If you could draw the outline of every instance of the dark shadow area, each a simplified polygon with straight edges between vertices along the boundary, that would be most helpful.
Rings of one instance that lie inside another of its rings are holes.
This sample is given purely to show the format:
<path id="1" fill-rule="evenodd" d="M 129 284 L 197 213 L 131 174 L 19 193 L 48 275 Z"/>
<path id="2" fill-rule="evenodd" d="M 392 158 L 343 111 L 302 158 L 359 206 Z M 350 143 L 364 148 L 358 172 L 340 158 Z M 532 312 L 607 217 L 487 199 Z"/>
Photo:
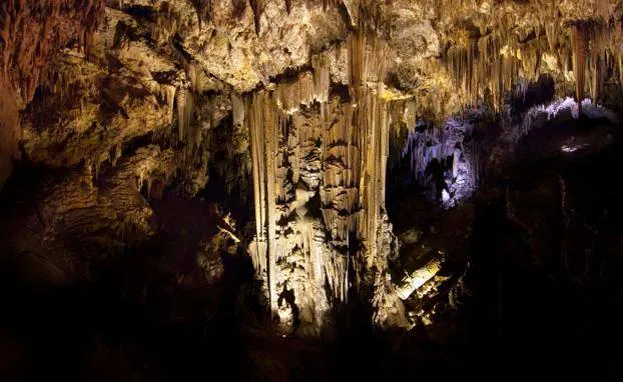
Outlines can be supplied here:
<path id="1" fill-rule="evenodd" d="M 430 204 L 411 202 L 410 191 L 398 190 L 394 213 L 399 231 L 415 225 L 422 231 L 422 245 L 448 249 L 450 262 L 467 264 L 467 269 L 462 278 L 457 310 L 425 327 L 416 328 L 400 341 L 394 358 L 385 365 L 394 378 L 416 378 L 420 380 L 472 380 L 494 378 L 535 378 L 612 381 L 623 377 L 623 354 L 616 345 L 623 335 L 618 323 L 623 314 L 623 226 L 618 218 L 623 212 L 620 190 L 623 184 L 618 173 L 618 165 L 623 159 L 619 125 L 608 125 L 605 121 L 580 119 L 556 121 L 530 133 L 518 143 L 512 162 L 504 172 L 490 177 L 481 185 L 472 199 L 448 211 L 440 211 Z M 388 188 L 388 201 L 394 197 Z"/>
<path id="2" fill-rule="evenodd" d="M 155 213 L 155 235 L 136 245 L 120 245 L 112 255 L 95 245 L 99 231 L 89 237 L 88 243 L 60 248 L 44 240 L 46 219 L 38 218 L 37 188 L 49 176 L 67 176 L 47 169 L 19 168 L 0 194 L 2 221 L 0 276 L 0 379 L 10 381 L 190 381 L 223 380 L 234 381 L 457 380 L 539 378 L 603 381 L 621 380 L 623 353 L 617 347 L 623 336 L 619 322 L 623 314 L 623 236 L 621 182 L 617 165 L 623 161 L 623 147 L 617 127 L 597 121 L 559 121 L 531 132 L 517 144 L 514 162 L 502 173 L 487 177 L 472 198 L 447 211 L 422 196 L 416 188 L 388 188 L 387 201 L 397 234 L 416 225 L 422 237 L 415 245 L 446 250 L 449 259 L 443 269 L 464 287 L 442 289 L 436 303 L 455 293 L 455 309 L 440 309 L 430 324 L 418 322 L 411 332 L 377 332 L 357 317 L 370 317 L 369 305 L 345 311 L 348 327 L 338 327 L 336 341 L 316 341 L 270 335 L 258 294 L 249 257 L 243 250 L 218 252 L 224 270 L 217 282 L 210 281 L 196 259 L 207 241 L 219 232 L 222 217 L 211 207 L 214 199 L 235 209 L 236 199 L 225 197 L 225 182 L 215 176 L 211 187 L 191 201 L 164 192 L 162 199 L 149 201 Z M 20 228 L 32 233 L 32 242 L 17 248 L 8 244 Z M 80 251 L 89 255 L 66 270 L 62 259 Z M 248 202 L 238 204 L 242 223 L 250 210 Z M 231 159 L 224 156 L 213 160 L 214 166 Z M 235 246 L 225 239 L 226 249 Z"/>
<path id="3" fill-rule="evenodd" d="M 61 247 L 45 241 L 45 221 L 37 218 L 37 187 L 49 176 L 66 176 L 64 172 L 55 173 L 47 169 L 20 167 L 5 186 L 0 196 L 3 232 L 0 247 L 0 298 L 2 305 L 0 320 L 0 381 L 168 381 L 249 380 L 248 373 L 252 366 L 239 330 L 238 303 L 241 288 L 251 281 L 253 273 L 247 254 L 221 252 L 222 273 L 216 281 L 207 280 L 198 264 L 197 255 L 203 242 L 217 232 L 217 217 L 211 212 L 210 203 L 198 199 L 186 200 L 168 194 L 151 204 L 157 216 L 155 236 L 135 246 L 123 245 L 111 252 L 108 246 L 96 247 L 96 236 L 63 239 L 74 244 Z M 33 243 L 16 243 L 18 230 L 28 231 Z M 70 266 L 63 268 L 63 257 L 73 257 Z M 94 232 L 105 238 L 106 232 Z"/>

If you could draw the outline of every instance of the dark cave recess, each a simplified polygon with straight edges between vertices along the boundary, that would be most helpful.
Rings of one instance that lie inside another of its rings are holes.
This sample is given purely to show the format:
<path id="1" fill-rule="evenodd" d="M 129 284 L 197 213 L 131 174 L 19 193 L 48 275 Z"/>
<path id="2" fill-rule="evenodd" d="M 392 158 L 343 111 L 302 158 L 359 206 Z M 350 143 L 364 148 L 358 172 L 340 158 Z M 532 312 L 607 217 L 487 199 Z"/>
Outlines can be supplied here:
<path id="1" fill-rule="evenodd" d="M 265 324 L 249 322 L 240 305 L 252 306 L 247 296 L 252 272 L 241 254 L 222 253 L 225 269 L 224 277 L 217 285 L 195 280 L 179 284 L 179 274 L 192 274 L 201 234 L 218 229 L 205 217 L 211 215 L 208 201 L 187 200 L 168 195 L 152 203 L 161 228 L 153 239 L 120 255 L 93 262 L 88 279 L 76 278 L 57 286 L 45 284 L 51 279 L 45 257 L 34 262 L 16 253 L 2 261 L 5 312 L 2 322 L 6 361 L 2 370 L 5 375 L 35 380 L 51 375 L 67 380 L 193 380 L 220 374 L 235 380 L 253 380 L 260 374 L 267 380 L 315 379 L 338 380 L 353 375 L 407 377 L 416 371 L 422 379 L 473 378 L 516 370 L 516 375 L 595 376 L 596 380 L 611 380 L 622 373 L 615 343 L 623 335 L 617 322 L 623 312 L 622 255 L 623 228 L 617 218 L 623 211 L 617 165 L 621 160 L 622 146 L 616 126 L 605 126 L 601 121 L 570 121 L 533 131 L 518 145 L 521 160 L 504 173 L 482 184 L 472 198 L 449 210 L 408 193 L 395 193 L 400 208 L 392 213 L 397 232 L 415 224 L 423 231 L 422 243 L 433 246 L 452 242 L 449 266 L 457 273 L 470 260 L 462 281 L 467 292 L 460 297 L 459 310 L 444 312 L 433 324 L 399 335 L 358 332 L 338 337 L 335 343 L 305 343 L 293 338 L 273 339 L 257 330 Z M 2 193 L 4 233 L 28 228 L 14 226 L 32 201 L 32 190 L 42 172 L 20 168 Z M 356 372 L 337 359 L 366 360 L 369 370 Z M 571 153 L 560 149 L 572 135 L 583 147 Z M 388 188 L 388 201 L 393 201 L 394 190 Z M 238 364 L 233 370 L 223 365 Z"/>

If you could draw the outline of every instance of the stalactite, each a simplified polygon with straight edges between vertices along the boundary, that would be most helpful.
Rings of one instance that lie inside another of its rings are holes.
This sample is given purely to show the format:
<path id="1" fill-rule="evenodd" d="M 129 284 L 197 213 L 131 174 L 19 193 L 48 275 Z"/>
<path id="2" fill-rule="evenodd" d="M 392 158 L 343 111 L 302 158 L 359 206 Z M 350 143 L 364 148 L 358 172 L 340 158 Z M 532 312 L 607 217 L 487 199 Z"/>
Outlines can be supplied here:
<path id="1" fill-rule="evenodd" d="M 617 11 L 613 11 L 615 1 L 603 0 L 580 0 L 573 7 L 579 11 L 578 15 L 570 13 L 570 7 L 561 7 L 559 3 L 542 0 L 531 0 L 520 5 L 511 1 L 503 1 L 492 7 L 490 15 L 474 23 L 480 29 L 468 28 L 452 41 L 446 55 L 447 68 L 452 73 L 459 88 L 465 105 L 473 105 L 475 100 L 479 102 L 486 99 L 486 90 L 490 91 L 492 105 L 497 108 L 503 103 L 505 95 L 515 88 L 518 81 L 530 82 L 536 80 L 545 66 L 546 74 L 563 73 L 563 80 L 571 80 L 567 75 L 570 65 L 577 66 L 576 58 L 584 61 L 582 74 L 576 69 L 572 69 L 576 79 L 577 91 L 581 90 L 582 96 L 587 93 L 597 102 L 603 96 L 599 94 L 608 81 L 620 82 L 617 62 L 622 50 L 615 40 L 619 33 L 620 22 L 616 19 Z M 531 30 L 526 39 L 519 41 L 517 31 Z M 464 17 L 464 6 L 457 6 L 455 18 Z M 441 1 L 440 8 L 446 12 L 451 1 Z M 519 19 L 525 20 L 527 15 L 531 15 L 527 23 L 519 23 Z M 585 51 L 584 55 L 573 53 L 578 48 Z M 476 40 L 476 49 L 472 48 Z"/>
<path id="2" fill-rule="evenodd" d="M 330 80 L 330 60 L 327 53 L 322 53 L 312 58 L 312 62 L 314 83 L 314 99 L 318 102 L 323 104 L 329 102 Z"/>
<path id="3" fill-rule="evenodd" d="M 193 123 L 194 113 L 194 96 L 192 92 L 188 89 L 182 88 L 177 93 L 177 107 L 178 127 L 179 137 L 180 141 L 185 141 L 185 139 L 189 134 L 189 126 Z"/>
<path id="4" fill-rule="evenodd" d="M 278 153 L 279 134 L 282 130 L 283 119 L 275 98 L 270 92 L 260 91 L 249 97 L 244 115 L 251 137 L 251 148 L 253 167 L 254 200 L 256 224 L 256 234 L 254 242 L 250 248 L 256 270 L 260 276 L 267 283 L 269 306 L 273 315 L 278 309 L 276 259 L 282 249 L 277 244 L 277 222 L 281 217 L 276 206 L 280 193 L 280 188 L 276 183 L 277 162 L 275 157 Z"/>
<path id="5" fill-rule="evenodd" d="M 31 101 L 42 78 L 50 76 L 50 62 L 61 49 L 71 45 L 84 48 L 87 53 L 90 38 L 103 12 L 104 5 L 102 0 L 53 0 L 19 1 L 3 1 L 0 7 L 0 92 L 2 96 L 0 102 L 0 188 L 10 172 L 12 157 L 18 157 L 17 143 L 21 136 L 18 111 Z"/>
<path id="6" fill-rule="evenodd" d="M 404 121 L 408 130 L 415 133 L 417 99 L 404 100 L 403 114 L 390 112 L 391 92 L 384 86 L 388 48 L 383 39 L 391 2 L 376 3 L 368 0 L 344 5 L 354 23 L 346 41 L 348 96 L 343 98 L 331 93 L 330 58 L 321 53 L 312 57 L 310 67 L 251 94 L 232 96 L 234 125 L 245 124 L 250 134 L 254 185 L 255 237 L 250 249 L 257 274 L 264 282 L 271 312 L 286 326 L 299 322 L 319 328 L 331 304 L 343 303 L 348 297 L 350 285 L 368 301 L 372 301 L 375 319 L 381 320 L 395 303 L 387 283 L 387 258 L 391 245 L 391 228 L 385 213 L 385 185 L 391 118 L 396 117 Z M 477 106 L 485 100 L 500 111 L 509 92 L 521 96 L 529 82 L 538 78 L 546 63 L 564 69 L 571 51 L 577 56 L 578 49 L 565 40 L 558 8 L 546 2 L 535 0 L 530 6 L 543 7 L 543 13 L 532 16 L 533 30 L 527 36 L 515 32 L 516 17 L 507 11 L 517 4 L 503 1 L 505 7 L 491 7 L 491 22 L 469 28 L 446 52 L 447 70 L 454 78 L 465 103 Z M 620 53 L 613 53 L 610 42 L 591 31 L 583 41 L 592 51 L 581 68 L 574 62 L 577 79 L 587 70 L 592 97 L 598 97 L 604 80 L 601 74 L 621 64 Z M 452 165 L 452 175 L 457 187 L 446 190 L 452 199 L 469 193 L 479 176 L 479 164 L 456 160 Z M 442 159 L 462 155 L 455 145 L 414 149 L 414 170 L 428 163 L 427 159 Z M 262 1 L 251 1 L 251 6 L 258 35 L 263 5 Z M 439 142 L 454 142 L 455 137 L 441 136 Z M 447 11 L 460 15 L 457 5 Z M 286 10 L 291 11 L 292 2 L 287 1 Z M 339 2 L 325 1 L 325 7 Z M 461 126 L 464 134 L 471 127 Z M 438 134 L 446 134 L 447 130 L 439 129 Z"/>
<path id="7" fill-rule="evenodd" d="M 256 34 L 259 35 L 260 34 L 260 30 L 261 16 L 264 9 L 264 5 L 263 0 L 249 0 L 253 14 L 255 29 Z"/>
<path id="8" fill-rule="evenodd" d="M 243 126 L 245 119 L 245 106 L 244 99 L 240 95 L 236 93 L 232 93 L 231 97 L 233 125 L 236 126 Z"/>
<path id="9" fill-rule="evenodd" d="M 296 76 L 292 81 L 283 80 L 276 84 L 275 96 L 278 107 L 287 114 L 292 114 L 300 110 L 301 106 L 310 106 L 314 103 L 326 104 L 329 98 L 330 82 L 330 76 L 329 59 L 326 52 L 315 56 L 312 60 L 312 71 L 305 71 Z"/>
<path id="10" fill-rule="evenodd" d="M 416 184 L 423 190 L 426 197 L 432 200 L 440 200 L 444 207 L 452 207 L 459 201 L 471 196 L 479 182 L 479 169 L 482 165 L 478 158 L 478 148 L 470 145 L 473 126 L 469 121 L 460 121 L 450 118 L 440 125 L 422 125 L 416 130 L 410 131 L 400 154 L 399 166 L 404 166 L 407 173 L 411 174 L 411 179 L 404 179 L 409 183 Z M 429 167 L 433 162 L 442 166 L 450 162 L 453 168 L 446 167 L 442 173 L 437 173 L 444 178 L 442 179 L 431 176 Z M 446 191 L 446 198 L 442 197 Z M 443 179 L 443 184 L 438 183 Z"/>
<path id="11" fill-rule="evenodd" d="M 581 24 L 572 25 L 571 34 L 573 54 L 573 66 L 575 78 L 576 96 L 576 101 L 578 105 L 578 115 L 581 116 L 581 110 L 582 112 L 581 104 L 584 97 L 585 64 L 587 39 L 585 27 Z"/>
<path id="12" fill-rule="evenodd" d="M 20 97 L 23 102 L 29 102 L 32 98 L 41 78 L 48 74 L 48 68 L 47 64 L 55 53 L 72 41 L 78 41 L 77 46 L 88 52 L 91 37 L 103 12 L 104 5 L 102 0 L 43 0 L 34 2 L 10 1 L 3 6 L 0 15 L 0 37 L 4 43 L 0 47 L 0 57 L 2 57 L 2 69 L 3 76 L 0 76 L 0 82 L 6 82 L 16 90 L 20 90 Z"/>
<path id="13" fill-rule="evenodd" d="M 357 290 L 374 290 L 369 299 L 375 301 L 375 310 L 388 312 L 386 280 L 387 257 L 392 236 L 384 208 L 386 163 L 389 150 L 389 102 L 385 97 L 386 89 L 381 81 L 385 78 L 386 44 L 370 33 L 361 30 L 349 38 L 349 100 L 330 95 L 329 57 L 323 53 L 312 58 L 312 70 L 303 72 L 291 80 L 279 82 L 272 90 L 261 90 L 247 97 L 244 110 L 238 106 L 237 95 L 232 98 L 235 122 L 243 118 L 249 129 L 252 149 L 256 227 L 255 239 L 250 249 L 258 276 L 265 282 L 271 312 L 286 328 L 299 319 L 301 325 L 300 330 L 318 333 L 324 327 L 331 326 L 331 306 L 346 303 L 349 293 L 349 272 L 356 276 L 351 282 Z M 283 291 L 291 291 L 295 297 L 296 310 L 282 296 Z M 308 211 L 315 206 L 309 201 L 315 198 L 320 200 L 319 211 Z M 299 317 L 293 317 L 295 311 L 299 312 Z M 377 317 L 388 317 L 385 312 Z"/>
<path id="14" fill-rule="evenodd" d="M 192 61 L 187 64 L 186 70 L 188 81 L 189 81 L 191 90 L 195 93 L 201 93 L 203 89 L 201 87 L 201 76 L 202 68 L 198 62 Z"/>
<path id="15" fill-rule="evenodd" d="M 248 125 L 249 132 L 251 139 L 251 149 L 254 193 L 254 202 L 256 225 L 255 223 L 256 230 L 254 244 L 251 245 L 250 250 L 256 271 L 263 279 L 267 280 L 268 276 L 266 226 L 266 199 L 265 178 L 264 173 L 266 168 L 265 163 L 265 159 L 263 118 L 261 100 L 262 93 L 250 97 L 247 101 L 247 110 L 245 113 L 245 121 Z M 272 300 L 269 295 L 269 303 L 272 304 Z"/>
<path id="16" fill-rule="evenodd" d="M 177 90 L 175 86 L 169 85 L 160 85 L 162 96 L 166 103 L 167 109 L 168 123 L 171 124 L 173 120 L 175 102 L 176 98 L 176 92 Z"/>
<path id="17" fill-rule="evenodd" d="M 409 132 L 413 132 L 415 130 L 416 122 L 416 118 L 417 104 L 414 98 L 408 100 L 405 104 L 403 115 L 403 119 L 406 125 Z"/>
<path id="18" fill-rule="evenodd" d="M 505 40 L 500 36 L 491 34 L 481 37 L 469 37 L 465 46 L 455 46 L 450 48 L 447 53 L 447 68 L 460 88 L 467 103 L 474 106 L 485 97 L 487 89 L 491 94 L 491 105 L 497 109 L 504 103 L 504 94 L 512 89 L 519 77 L 520 66 L 526 69 L 530 78 L 538 78 L 538 46 L 529 45 L 519 46 L 515 37 Z"/>

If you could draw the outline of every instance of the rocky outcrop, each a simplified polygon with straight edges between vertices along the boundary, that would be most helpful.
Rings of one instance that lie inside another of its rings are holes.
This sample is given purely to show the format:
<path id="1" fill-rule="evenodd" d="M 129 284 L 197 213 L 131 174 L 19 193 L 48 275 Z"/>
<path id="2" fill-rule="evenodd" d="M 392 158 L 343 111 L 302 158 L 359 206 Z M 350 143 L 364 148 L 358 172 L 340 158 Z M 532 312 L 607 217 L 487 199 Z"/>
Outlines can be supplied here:
<path id="1" fill-rule="evenodd" d="M 158 228 L 158 220 L 145 198 L 160 191 L 163 184 L 167 184 L 174 168 L 172 151 L 162 152 L 158 147 L 150 146 L 137 150 L 133 156 L 119 161 L 115 167 L 107 167 L 97 178 L 93 167 L 86 166 L 71 170 L 64 174 L 52 173 L 39 180 L 36 190 L 16 197 L 12 206 L 7 207 L 2 221 L 3 233 L 2 245 L 9 255 L 39 258 L 62 269 L 70 277 L 87 277 L 90 271 L 89 264 L 101 257 L 122 253 L 126 249 L 138 246 L 154 235 Z"/>
<path id="2" fill-rule="evenodd" d="M 92 164 L 96 169 L 104 162 L 114 162 L 143 142 L 152 143 L 175 151 L 181 182 L 189 195 L 195 195 L 207 183 L 208 142 L 211 128 L 216 127 L 225 116 L 230 106 L 221 95 L 202 95 L 217 86 L 202 71 L 187 60 L 174 48 L 159 49 L 150 35 L 149 25 L 145 26 L 128 14 L 106 7 L 101 26 L 94 35 L 88 57 L 75 50 L 67 50 L 58 55 L 53 62 L 53 74 L 46 79 L 40 89 L 40 96 L 22 113 L 24 153 L 29 161 L 51 167 L 70 167 L 85 163 Z"/>

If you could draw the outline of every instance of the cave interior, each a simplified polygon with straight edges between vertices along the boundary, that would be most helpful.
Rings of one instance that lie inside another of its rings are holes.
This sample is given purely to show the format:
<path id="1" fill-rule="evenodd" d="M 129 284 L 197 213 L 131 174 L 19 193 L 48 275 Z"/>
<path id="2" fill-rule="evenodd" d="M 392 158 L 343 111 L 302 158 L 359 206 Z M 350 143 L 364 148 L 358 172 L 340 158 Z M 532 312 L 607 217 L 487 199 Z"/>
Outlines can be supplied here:
<path id="1" fill-rule="evenodd" d="M 623 160 L 623 4 L 618 0 L 29 0 L 2 0 L 0 7 L 0 364 L 1 381 L 281 381 L 534 379 L 620 381 L 623 376 L 623 222 L 622 182 L 616 171 Z"/>

